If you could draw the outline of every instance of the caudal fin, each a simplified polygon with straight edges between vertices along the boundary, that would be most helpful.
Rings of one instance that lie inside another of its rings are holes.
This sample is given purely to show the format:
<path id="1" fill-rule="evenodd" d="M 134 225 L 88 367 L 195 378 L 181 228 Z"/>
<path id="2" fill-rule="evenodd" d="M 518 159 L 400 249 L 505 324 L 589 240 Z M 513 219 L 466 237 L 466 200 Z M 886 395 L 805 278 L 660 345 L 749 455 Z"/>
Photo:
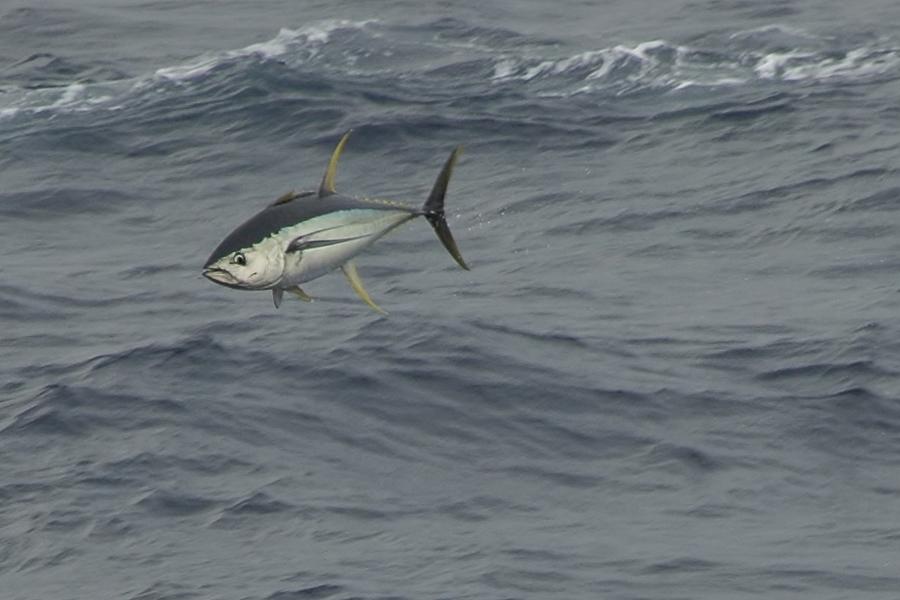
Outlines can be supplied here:
<path id="1" fill-rule="evenodd" d="M 423 214 L 431 225 L 444 246 L 458 264 L 464 269 L 469 270 L 468 266 L 463 259 L 449 228 L 445 216 L 444 203 L 447 187 L 455 164 L 462 148 L 458 146 L 450 155 L 437 178 L 430 194 L 423 207 Z"/>

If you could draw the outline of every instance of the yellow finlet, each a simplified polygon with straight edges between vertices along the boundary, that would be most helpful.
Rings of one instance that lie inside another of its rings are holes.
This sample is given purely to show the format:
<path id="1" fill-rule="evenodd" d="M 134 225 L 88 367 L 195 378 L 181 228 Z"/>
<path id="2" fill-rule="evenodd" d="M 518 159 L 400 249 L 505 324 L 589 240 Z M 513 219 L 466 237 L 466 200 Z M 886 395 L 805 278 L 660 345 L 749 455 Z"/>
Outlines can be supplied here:
<path id="1" fill-rule="evenodd" d="M 350 284 L 359 297 L 368 305 L 377 312 L 383 315 L 387 315 L 388 313 L 375 304 L 365 289 L 359 275 L 355 265 L 352 261 L 348 261 L 341 268 Z"/>
<path id="2" fill-rule="evenodd" d="M 337 165 L 342 152 L 350 135 L 353 130 L 349 130 L 343 136 L 338 143 L 333 152 L 318 192 L 319 197 L 323 197 L 336 192 L 335 187 L 335 178 Z"/>
<path id="3" fill-rule="evenodd" d="M 313 298 L 303 291 L 299 286 L 295 286 L 295 287 L 287 290 L 297 297 L 302 300 L 306 302 L 312 302 Z"/>

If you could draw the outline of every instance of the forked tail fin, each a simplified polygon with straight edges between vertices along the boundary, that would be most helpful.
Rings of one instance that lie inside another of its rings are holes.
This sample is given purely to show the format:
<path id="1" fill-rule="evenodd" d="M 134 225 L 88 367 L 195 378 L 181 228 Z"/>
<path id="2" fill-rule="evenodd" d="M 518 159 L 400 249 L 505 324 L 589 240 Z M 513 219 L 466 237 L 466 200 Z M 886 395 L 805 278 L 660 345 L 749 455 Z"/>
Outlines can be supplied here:
<path id="1" fill-rule="evenodd" d="M 443 167 L 435 182 L 431 192 L 423 207 L 423 214 L 431 225 L 444 246 L 458 264 L 464 269 L 469 270 L 468 266 L 465 262 L 451 233 L 445 217 L 444 203 L 447 187 L 455 164 L 462 149 L 459 145 L 452 152 Z"/>

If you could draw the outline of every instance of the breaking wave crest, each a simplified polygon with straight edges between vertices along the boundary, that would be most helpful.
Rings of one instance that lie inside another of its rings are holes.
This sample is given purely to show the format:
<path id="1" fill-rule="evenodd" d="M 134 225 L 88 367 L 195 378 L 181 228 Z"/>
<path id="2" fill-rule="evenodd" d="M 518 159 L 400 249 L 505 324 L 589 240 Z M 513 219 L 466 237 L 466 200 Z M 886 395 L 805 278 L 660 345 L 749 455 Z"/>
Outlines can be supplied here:
<path id="1" fill-rule="evenodd" d="M 148 90 L 154 90 L 165 84 L 182 84 L 203 78 L 222 67 L 282 59 L 289 55 L 293 64 L 313 60 L 335 32 L 341 30 L 360 30 L 373 21 L 354 22 L 343 20 L 331 20 L 299 29 L 282 28 L 274 38 L 238 49 L 206 54 L 185 63 L 161 68 L 150 74 L 104 82 L 75 82 L 62 86 L 40 87 L 31 89 L 12 86 L 0 87 L 0 100 L 6 100 L 0 107 L 0 119 L 12 117 L 22 112 L 32 114 L 87 111 L 99 107 L 109 110 L 121 109 L 135 95 Z"/>
<path id="2" fill-rule="evenodd" d="M 240 49 L 205 55 L 194 61 L 181 65 L 158 69 L 151 80 L 163 79 L 173 81 L 183 81 L 201 77 L 222 65 L 248 59 L 261 61 L 277 59 L 291 53 L 293 62 L 313 59 L 318 53 L 322 46 L 328 42 L 334 31 L 360 29 L 374 21 L 353 22 L 344 20 L 335 20 L 299 29 L 282 28 L 273 39 L 263 42 L 250 45 Z"/>
<path id="3" fill-rule="evenodd" d="M 314 69 L 341 78 L 389 77 L 393 85 L 434 86 L 437 79 L 443 88 L 458 86 L 461 79 L 514 87 L 545 97 L 565 97 L 588 93 L 625 94 L 646 91 L 673 91 L 687 88 L 776 84 L 811 84 L 823 81 L 857 83 L 900 73 L 900 48 L 884 38 L 841 45 L 837 40 L 778 25 L 727 34 L 710 35 L 687 46 L 661 40 L 619 44 L 563 55 L 547 56 L 549 43 L 504 30 L 487 30 L 449 19 L 414 27 L 389 27 L 377 21 L 331 20 L 296 29 L 282 28 L 272 39 L 236 49 L 205 54 L 191 60 L 135 77 L 118 76 L 107 81 L 78 81 L 50 87 L 28 88 L 9 85 L 0 88 L 0 120 L 22 113 L 34 114 L 89 111 L 98 108 L 115 111 L 139 101 L 148 94 L 200 84 L 215 76 L 253 77 L 249 70 L 263 64 L 279 64 L 290 70 Z M 474 93 L 484 93 L 483 84 Z"/>
<path id="4" fill-rule="evenodd" d="M 762 82 L 813 83 L 823 81 L 843 80 L 848 83 L 868 81 L 875 77 L 897 72 L 900 65 L 900 47 L 869 45 L 843 49 L 827 48 L 811 36 L 793 34 L 795 43 L 806 41 L 809 47 L 797 46 L 789 49 L 768 43 L 745 32 L 730 35 L 725 44 L 689 46 L 673 44 L 664 40 L 654 40 L 631 45 L 618 45 L 557 58 L 502 56 L 495 61 L 492 78 L 495 83 L 524 82 L 531 85 L 553 84 L 559 96 L 605 90 L 623 93 L 647 89 L 682 89 L 695 86 L 736 86 Z"/>

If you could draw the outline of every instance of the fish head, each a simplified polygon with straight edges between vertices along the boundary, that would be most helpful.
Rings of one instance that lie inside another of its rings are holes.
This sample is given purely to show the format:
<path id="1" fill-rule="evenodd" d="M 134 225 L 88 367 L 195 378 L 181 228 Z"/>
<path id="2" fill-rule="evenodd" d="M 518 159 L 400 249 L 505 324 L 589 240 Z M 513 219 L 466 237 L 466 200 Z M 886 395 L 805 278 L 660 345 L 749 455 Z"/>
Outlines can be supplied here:
<path id="1" fill-rule="evenodd" d="M 253 290 L 270 289 L 281 281 L 284 268 L 284 253 L 276 245 L 273 240 L 265 240 L 252 246 L 230 249 L 224 242 L 210 257 L 204 266 L 203 275 L 211 281 L 224 286 L 239 289 Z"/>

